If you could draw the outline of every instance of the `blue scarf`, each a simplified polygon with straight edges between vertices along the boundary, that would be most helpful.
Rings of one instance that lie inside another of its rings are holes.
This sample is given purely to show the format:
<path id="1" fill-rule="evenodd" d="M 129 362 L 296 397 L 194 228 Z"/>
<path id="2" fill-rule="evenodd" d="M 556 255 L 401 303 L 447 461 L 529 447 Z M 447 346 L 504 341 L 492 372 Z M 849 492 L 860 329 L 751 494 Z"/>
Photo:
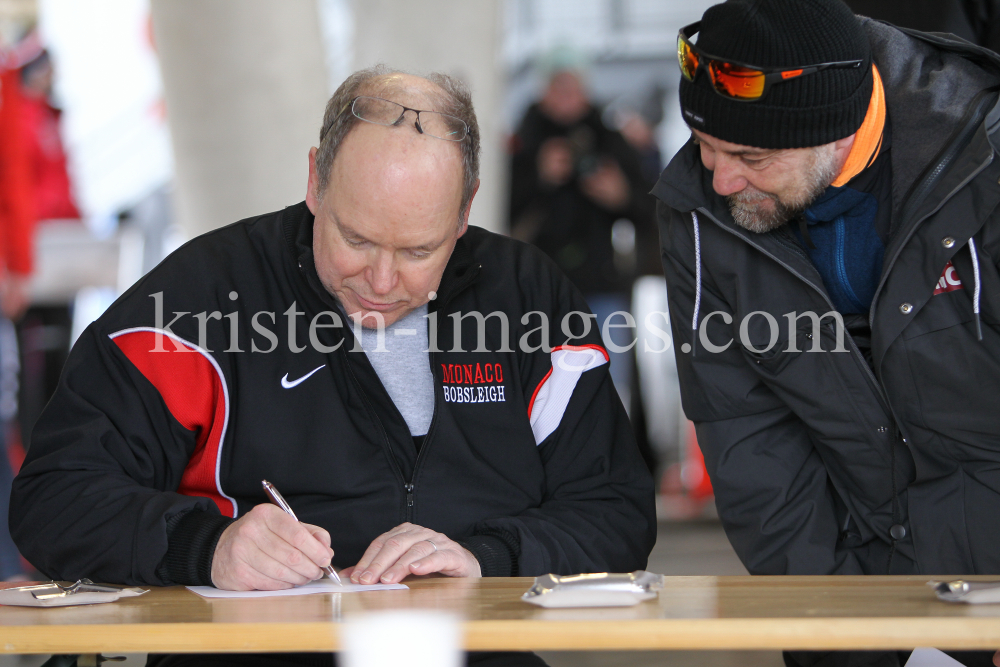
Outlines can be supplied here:
<path id="1" fill-rule="evenodd" d="M 858 191 L 846 185 L 842 187 L 830 186 L 804 213 L 810 239 L 815 248 L 809 247 L 795 223 L 791 226 L 820 274 L 834 306 L 842 314 L 868 313 L 880 278 L 885 247 L 875 227 L 880 202 L 872 193 Z"/>

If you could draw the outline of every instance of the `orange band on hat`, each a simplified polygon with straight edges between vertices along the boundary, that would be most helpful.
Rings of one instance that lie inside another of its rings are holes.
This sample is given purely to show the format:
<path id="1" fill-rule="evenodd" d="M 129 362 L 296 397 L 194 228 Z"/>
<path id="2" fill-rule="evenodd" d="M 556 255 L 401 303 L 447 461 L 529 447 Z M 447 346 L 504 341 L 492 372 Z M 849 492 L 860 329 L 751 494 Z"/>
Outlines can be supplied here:
<path id="1" fill-rule="evenodd" d="M 886 112 L 884 88 L 877 67 L 872 63 L 873 87 L 870 103 L 865 118 L 856 133 L 853 145 L 846 161 L 838 177 L 833 181 L 832 185 L 838 187 L 843 186 L 869 166 L 878 155 L 882 143 Z"/>

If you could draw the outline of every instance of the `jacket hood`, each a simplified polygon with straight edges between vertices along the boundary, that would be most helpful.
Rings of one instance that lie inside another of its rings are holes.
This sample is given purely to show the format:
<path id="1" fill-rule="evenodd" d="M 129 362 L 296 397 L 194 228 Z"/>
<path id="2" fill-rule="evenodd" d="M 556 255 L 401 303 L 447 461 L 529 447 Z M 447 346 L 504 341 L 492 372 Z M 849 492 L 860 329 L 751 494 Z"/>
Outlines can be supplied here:
<path id="1" fill-rule="evenodd" d="M 871 41 L 874 58 L 882 76 L 886 93 L 887 112 L 895 138 L 891 151 L 893 179 L 893 207 L 898 211 L 905 195 L 925 170 L 952 141 L 973 102 L 981 92 L 1000 84 L 1000 55 L 949 34 L 920 32 L 900 29 L 879 21 L 863 18 L 862 22 Z"/>

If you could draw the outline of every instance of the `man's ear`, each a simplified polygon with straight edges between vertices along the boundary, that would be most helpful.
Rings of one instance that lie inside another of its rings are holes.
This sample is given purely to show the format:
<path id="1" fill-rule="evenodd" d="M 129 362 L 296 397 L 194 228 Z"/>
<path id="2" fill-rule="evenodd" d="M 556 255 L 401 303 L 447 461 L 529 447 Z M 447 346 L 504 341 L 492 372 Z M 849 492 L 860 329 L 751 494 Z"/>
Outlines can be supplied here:
<path id="1" fill-rule="evenodd" d="M 850 154 L 856 135 L 856 133 L 840 139 L 833 142 L 837 163 L 837 173 L 839 174 L 844 167 Z"/>
<path id="2" fill-rule="evenodd" d="M 462 213 L 462 223 L 459 235 L 460 236 L 464 235 L 468 228 L 468 221 L 471 210 L 472 203 L 480 187 L 481 182 L 478 178 L 473 189 L 473 191 Z"/>
<path id="3" fill-rule="evenodd" d="M 308 162 L 309 166 L 306 199 L 307 206 L 311 213 L 315 216 L 317 213 L 319 203 L 318 190 L 318 178 L 316 166 L 316 160 L 317 148 L 313 147 L 309 149 Z"/>

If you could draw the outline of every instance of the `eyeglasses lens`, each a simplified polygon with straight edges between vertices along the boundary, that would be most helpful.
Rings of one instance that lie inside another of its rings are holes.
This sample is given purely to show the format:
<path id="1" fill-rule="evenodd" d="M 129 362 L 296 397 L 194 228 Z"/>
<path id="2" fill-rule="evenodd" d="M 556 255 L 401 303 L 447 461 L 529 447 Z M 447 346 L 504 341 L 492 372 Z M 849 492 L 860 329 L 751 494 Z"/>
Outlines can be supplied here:
<path id="1" fill-rule="evenodd" d="M 376 97 L 359 96 L 354 102 L 352 111 L 359 119 L 379 125 L 390 126 L 402 124 L 407 110 L 403 105 Z M 433 137 L 451 141 L 461 141 L 467 136 L 468 128 L 464 121 L 457 117 L 432 111 L 420 111 L 418 121 L 420 131 Z"/>
<path id="2" fill-rule="evenodd" d="M 376 124 L 390 126 L 398 123 L 404 115 L 404 107 L 396 103 L 378 98 L 362 96 L 356 99 L 352 108 L 354 115 L 363 120 Z"/>
<path id="3" fill-rule="evenodd" d="M 716 89 L 723 94 L 738 99 L 758 99 L 763 95 L 765 80 L 765 74 L 761 71 L 714 60 L 708 63 L 710 77 Z"/>
<path id="4" fill-rule="evenodd" d="M 686 41 L 679 35 L 677 44 L 678 52 L 678 57 L 682 74 L 688 81 L 693 81 L 698 65 L 698 60 L 697 56 Z"/>
<path id="5" fill-rule="evenodd" d="M 434 137 L 446 140 L 455 141 L 460 141 L 465 138 L 467 132 L 467 128 L 463 120 L 456 117 L 446 114 L 430 111 L 420 111 L 420 124 L 424 132 Z"/>

